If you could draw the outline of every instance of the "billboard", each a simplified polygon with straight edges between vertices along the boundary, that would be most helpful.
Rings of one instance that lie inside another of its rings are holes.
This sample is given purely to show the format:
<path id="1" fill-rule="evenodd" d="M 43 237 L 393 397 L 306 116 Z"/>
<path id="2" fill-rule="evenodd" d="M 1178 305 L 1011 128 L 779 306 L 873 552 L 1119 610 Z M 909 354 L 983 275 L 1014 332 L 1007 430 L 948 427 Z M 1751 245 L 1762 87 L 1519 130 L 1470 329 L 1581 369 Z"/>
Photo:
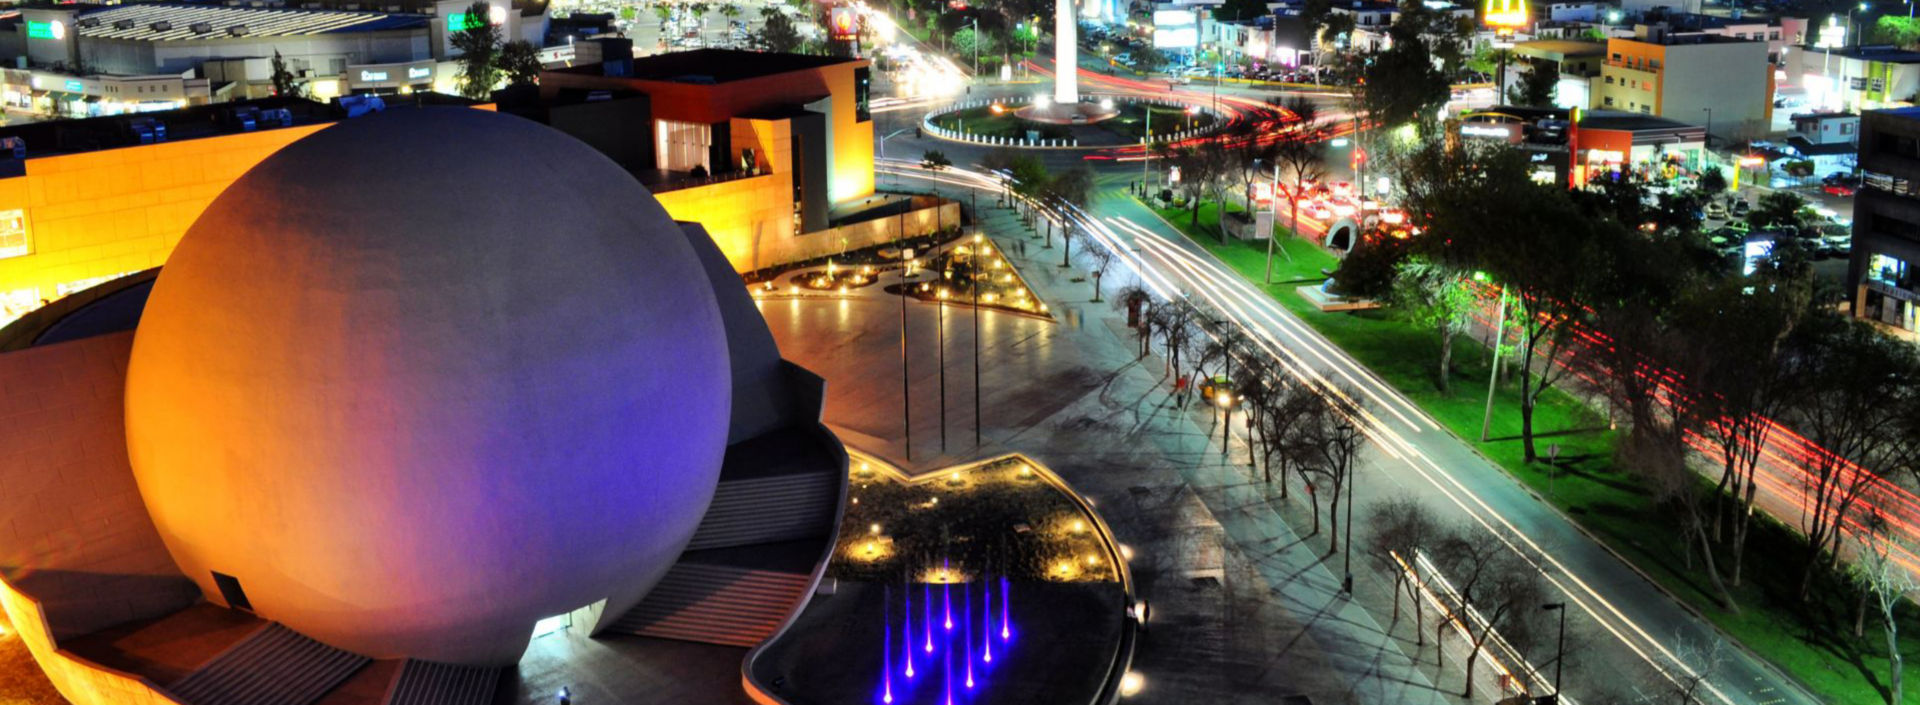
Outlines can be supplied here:
<path id="1" fill-rule="evenodd" d="M 1193 10 L 1163 10 L 1154 10 L 1153 17 L 1154 26 L 1153 47 L 1159 49 L 1192 49 L 1198 46 L 1198 21 L 1197 12 Z"/>
<path id="2" fill-rule="evenodd" d="M 855 8 L 845 5 L 839 5 L 831 9 L 829 22 L 832 40 L 850 40 L 858 33 L 859 19 Z"/>

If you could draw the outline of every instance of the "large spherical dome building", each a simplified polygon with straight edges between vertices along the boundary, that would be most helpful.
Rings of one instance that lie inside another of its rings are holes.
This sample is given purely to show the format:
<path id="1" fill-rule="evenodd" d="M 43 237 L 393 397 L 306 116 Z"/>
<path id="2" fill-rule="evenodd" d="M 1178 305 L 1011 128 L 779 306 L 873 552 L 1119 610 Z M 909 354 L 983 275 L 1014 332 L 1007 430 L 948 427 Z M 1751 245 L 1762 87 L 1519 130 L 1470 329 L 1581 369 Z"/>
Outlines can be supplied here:
<path id="1" fill-rule="evenodd" d="M 141 318 L 127 371 L 125 421 L 128 451 L 141 496 L 174 561 L 210 600 L 251 610 L 322 641 L 363 655 L 502 665 L 518 659 L 537 620 L 605 600 L 607 610 L 624 610 L 640 600 L 687 545 L 714 492 L 729 429 L 728 349 L 712 283 L 680 228 L 627 173 L 588 146 L 533 122 L 473 109 L 404 110 L 347 121 L 289 146 L 245 175 L 215 201 L 171 255 Z"/>

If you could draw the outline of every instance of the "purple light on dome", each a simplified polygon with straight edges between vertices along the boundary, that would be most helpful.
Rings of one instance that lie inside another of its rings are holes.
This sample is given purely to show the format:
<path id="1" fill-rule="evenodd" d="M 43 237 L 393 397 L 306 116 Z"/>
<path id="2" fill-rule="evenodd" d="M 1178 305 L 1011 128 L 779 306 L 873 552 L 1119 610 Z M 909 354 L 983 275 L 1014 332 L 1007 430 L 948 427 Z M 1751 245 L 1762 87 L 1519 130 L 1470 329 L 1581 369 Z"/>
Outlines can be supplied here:
<path id="1" fill-rule="evenodd" d="M 930 654 L 934 649 L 932 638 L 932 630 L 930 585 L 923 582 L 923 600 L 925 631 L 925 651 Z"/>
<path id="2" fill-rule="evenodd" d="M 969 689 L 974 688 L 972 639 L 971 624 L 971 606 L 970 583 L 964 585 L 963 595 L 965 602 L 964 620 L 965 626 L 964 636 L 966 645 L 966 675 L 965 686 Z"/>
<path id="3" fill-rule="evenodd" d="M 1010 640 L 1009 618 L 1008 620 L 1010 597 L 1009 584 L 1007 578 L 1002 575 L 1000 582 L 1002 600 L 1001 605 L 1001 614 L 1000 635 L 1003 641 Z"/>
<path id="4" fill-rule="evenodd" d="M 953 622 L 951 618 L 951 610 L 950 589 L 951 581 L 949 576 L 951 575 L 947 561 L 943 557 L 943 569 L 942 573 L 943 585 L 943 594 L 944 630 L 951 631 L 953 627 Z"/>
<path id="5" fill-rule="evenodd" d="M 891 690 L 891 616 L 890 605 L 885 605 L 885 602 L 890 602 L 890 586 L 886 586 L 884 590 L 883 610 L 885 614 L 885 627 L 883 633 L 883 695 L 882 702 L 888 704 L 893 703 L 893 696 Z"/>
<path id="6" fill-rule="evenodd" d="M 913 658 L 911 618 L 911 598 L 910 585 L 903 591 L 905 598 L 905 622 L 903 630 L 903 652 L 905 663 L 905 675 L 910 680 L 916 676 L 913 664 Z"/>

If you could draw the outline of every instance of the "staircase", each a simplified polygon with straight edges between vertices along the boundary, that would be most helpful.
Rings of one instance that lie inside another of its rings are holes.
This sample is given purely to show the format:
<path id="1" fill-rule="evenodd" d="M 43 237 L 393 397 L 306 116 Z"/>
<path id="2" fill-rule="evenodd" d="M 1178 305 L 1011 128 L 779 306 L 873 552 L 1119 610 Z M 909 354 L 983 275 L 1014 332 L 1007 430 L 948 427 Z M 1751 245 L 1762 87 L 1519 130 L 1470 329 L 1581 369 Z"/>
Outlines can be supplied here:
<path id="1" fill-rule="evenodd" d="M 723 475 L 707 512 L 686 550 L 691 551 L 774 542 L 823 535 L 830 530 L 838 499 L 839 480 L 833 472 L 807 472 L 729 480 Z"/>
<path id="2" fill-rule="evenodd" d="M 328 646 L 299 634 L 276 622 L 250 635 L 172 685 L 169 689 L 179 700 L 194 705 L 310 705 L 368 663 L 367 658 Z"/>
<path id="3" fill-rule="evenodd" d="M 771 637 L 809 589 L 810 574 L 725 565 L 695 563 L 682 558 L 648 594 L 645 600 L 621 617 L 609 630 L 634 635 L 750 648 Z"/>
<path id="4" fill-rule="evenodd" d="M 389 691 L 385 705 L 489 705 L 492 701 L 503 669 L 496 667 L 491 668 L 459 666 L 409 659 L 402 666 L 401 672 Z"/>

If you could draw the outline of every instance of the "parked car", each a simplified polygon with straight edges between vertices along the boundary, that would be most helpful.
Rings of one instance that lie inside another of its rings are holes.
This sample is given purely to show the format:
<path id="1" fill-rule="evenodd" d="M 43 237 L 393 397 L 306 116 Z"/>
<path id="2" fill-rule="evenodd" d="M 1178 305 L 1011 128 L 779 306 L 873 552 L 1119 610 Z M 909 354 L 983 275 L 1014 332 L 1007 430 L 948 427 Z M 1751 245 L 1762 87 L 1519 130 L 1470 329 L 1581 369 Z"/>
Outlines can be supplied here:
<path id="1" fill-rule="evenodd" d="M 1852 197 L 1856 192 L 1856 187 L 1842 183 L 1828 183 L 1822 186 L 1822 191 L 1827 194 L 1838 197 Z"/>
<path id="2" fill-rule="evenodd" d="M 1735 199 L 1730 206 L 1730 212 L 1733 217 L 1739 218 L 1743 218 L 1750 213 L 1751 209 L 1750 203 L 1744 199 Z"/>
<path id="3" fill-rule="evenodd" d="M 1828 224 L 1820 227 L 1820 245 L 1819 250 L 1822 255 L 1829 256 L 1840 256 L 1850 252 L 1852 230 L 1848 227 L 1836 224 Z"/>
<path id="4" fill-rule="evenodd" d="M 1713 219 L 1726 219 L 1729 215 L 1729 210 L 1726 205 L 1718 201 L 1709 201 L 1706 205 L 1704 211 L 1705 217 Z"/>

